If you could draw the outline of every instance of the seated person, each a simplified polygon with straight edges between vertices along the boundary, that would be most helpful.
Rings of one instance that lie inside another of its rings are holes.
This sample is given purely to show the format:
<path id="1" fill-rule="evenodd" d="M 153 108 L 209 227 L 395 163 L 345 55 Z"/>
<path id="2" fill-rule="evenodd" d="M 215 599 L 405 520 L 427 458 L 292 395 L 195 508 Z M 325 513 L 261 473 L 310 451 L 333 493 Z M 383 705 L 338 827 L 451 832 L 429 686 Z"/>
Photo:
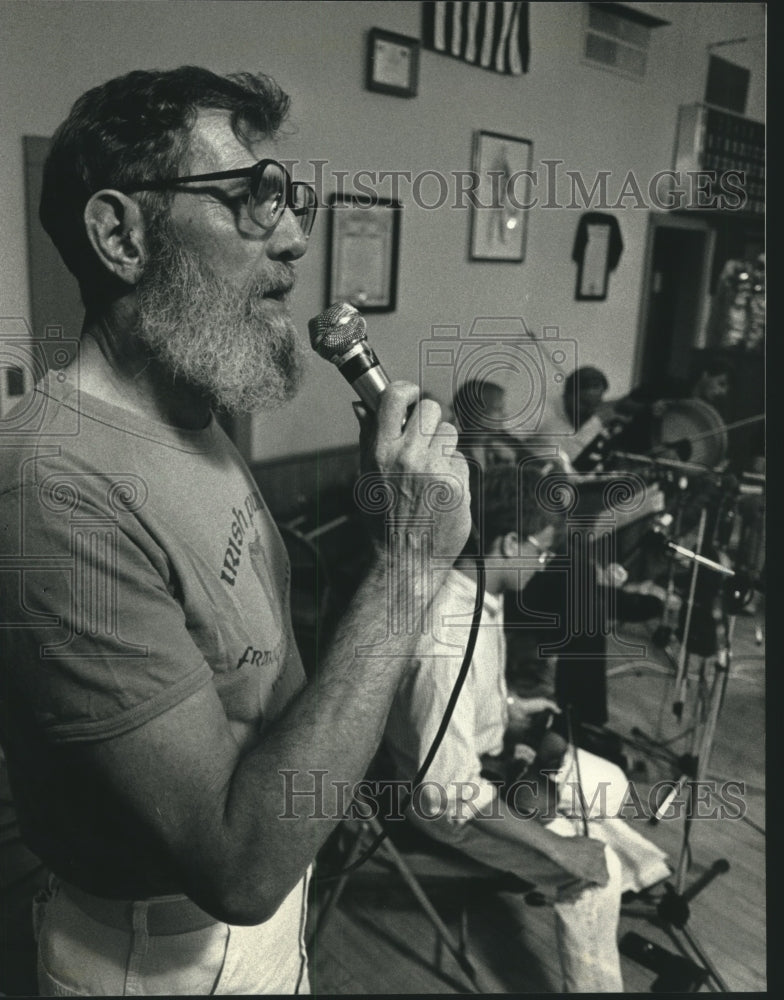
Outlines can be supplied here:
<path id="1" fill-rule="evenodd" d="M 664 855 L 617 816 L 629 784 L 620 769 L 586 752 L 569 750 L 549 733 L 542 738 L 540 713 L 559 711 L 549 699 L 521 699 L 507 692 L 502 594 L 520 586 L 521 566 L 531 575 L 539 569 L 539 553 L 548 546 L 553 529 L 534 500 L 535 476 L 523 478 L 522 498 L 518 486 L 518 471 L 514 464 L 487 469 L 485 480 L 485 547 L 487 582 L 482 617 L 471 666 L 443 741 L 407 814 L 425 834 L 459 849 L 476 860 L 531 881 L 554 901 L 564 992 L 622 992 L 617 933 L 621 892 L 629 889 L 639 891 L 669 875 Z M 475 565 L 468 556 L 460 559 L 433 602 L 432 632 L 422 636 L 408 672 L 402 679 L 386 725 L 385 742 L 399 779 L 410 779 L 424 761 L 450 697 L 463 657 L 475 604 Z M 579 769 L 588 816 L 584 824 L 575 783 Z M 497 776 L 507 764 L 511 775 L 525 773 L 525 781 L 506 783 Z M 524 520 L 521 532 L 518 510 L 522 509 Z"/>
<path id="2" fill-rule="evenodd" d="M 552 407 L 543 416 L 535 433 L 526 437 L 526 444 L 530 447 L 541 445 L 557 446 L 559 463 L 566 472 L 587 471 L 600 467 L 607 441 L 624 422 L 625 416 L 617 414 L 613 405 L 603 400 L 609 386 L 608 379 L 602 371 L 592 366 L 583 366 L 571 372 L 564 381 L 563 392 Z"/>
<path id="3" fill-rule="evenodd" d="M 692 443 L 687 439 L 676 443 L 675 448 L 663 450 L 660 441 L 660 421 L 675 402 L 689 399 L 708 404 L 722 417 L 722 408 L 730 388 L 731 365 L 724 359 L 706 357 L 701 360 L 692 377 L 686 379 L 673 377 L 643 382 L 622 399 L 615 401 L 616 411 L 628 415 L 627 425 L 615 439 L 614 444 L 617 450 L 645 455 L 654 451 L 664 457 L 687 462 L 693 460 Z"/>
<path id="4" fill-rule="evenodd" d="M 469 379 L 458 388 L 451 405 L 459 432 L 458 447 L 468 459 L 474 521 L 481 519 L 477 498 L 483 495 L 482 481 L 485 471 L 499 464 L 532 460 L 532 450 L 542 446 L 542 469 L 574 475 L 573 461 L 582 469 L 591 465 L 594 442 L 602 452 L 604 421 L 619 427 L 613 406 L 602 401 L 609 385 L 605 374 L 595 367 L 585 366 L 573 371 L 567 378 L 556 411 L 543 419 L 539 434 L 522 441 L 502 428 L 507 415 L 505 389 L 496 383 L 481 379 Z M 559 623 L 539 636 L 541 642 L 562 644 L 556 665 L 555 689 L 559 702 L 579 706 L 579 720 L 602 727 L 608 720 L 606 685 L 606 636 L 611 616 L 620 619 L 652 617 L 659 613 L 661 600 L 619 592 L 609 595 L 605 589 L 619 587 L 611 566 L 604 566 L 601 558 L 595 559 L 595 544 L 580 536 L 569 541 L 570 558 L 575 565 L 587 559 L 597 580 L 593 610 L 595 621 L 570 620 L 569 615 L 584 615 L 587 610 L 570 591 L 570 581 L 565 574 L 545 574 L 532 582 L 524 604 L 536 613 L 558 613 Z M 613 515 L 613 530 L 643 530 L 647 516 L 662 509 L 663 501 L 660 489 L 649 487 L 639 505 L 630 505 L 628 512 L 615 511 Z M 594 488 L 587 482 L 579 486 L 579 506 L 575 514 L 603 513 L 604 480 Z M 506 595 L 507 615 L 515 625 L 530 621 L 515 594 Z M 597 531 L 600 546 L 608 529 L 604 521 Z M 554 444 L 559 455 L 552 455 Z"/>
<path id="5" fill-rule="evenodd" d="M 519 443 L 503 427 L 506 416 L 504 387 L 485 379 L 468 379 L 458 388 L 452 400 L 453 420 L 459 431 L 458 449 L 469 459 L 473 459 L 482 469 L 498 464 L 503 464 L 515 461 L 515 446 Z"/>

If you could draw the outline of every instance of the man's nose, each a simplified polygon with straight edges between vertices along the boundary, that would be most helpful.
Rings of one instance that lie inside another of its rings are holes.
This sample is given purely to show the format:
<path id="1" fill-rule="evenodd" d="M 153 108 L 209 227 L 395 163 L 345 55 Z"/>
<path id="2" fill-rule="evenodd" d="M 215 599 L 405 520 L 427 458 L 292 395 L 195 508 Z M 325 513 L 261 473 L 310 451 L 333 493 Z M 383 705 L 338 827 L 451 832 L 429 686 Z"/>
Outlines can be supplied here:
<path id="1" fill-rule="evenodd" d="M 291 260 L 301 258 L 308 248 L 308 238 L 303 232 L 296 218 L 290 209 L 286 208 L 267 242 L 267 255 L 270 259 L 279 260 Z"/>

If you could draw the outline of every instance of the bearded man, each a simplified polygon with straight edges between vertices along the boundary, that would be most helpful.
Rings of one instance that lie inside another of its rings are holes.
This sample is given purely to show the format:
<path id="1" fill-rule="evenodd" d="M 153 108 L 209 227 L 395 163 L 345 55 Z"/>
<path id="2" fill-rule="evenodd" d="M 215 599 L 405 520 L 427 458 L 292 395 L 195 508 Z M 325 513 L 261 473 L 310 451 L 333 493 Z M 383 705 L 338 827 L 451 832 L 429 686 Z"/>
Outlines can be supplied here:
<path id="1" fill-rule="evenodd" d="M 309 865 L 341 816 L 342 791 L 366 772 L 418 629 L 387 636 L 388 601 L 436 591 L 467 539 L 470 523 L 465 461 L 455 452 L 456 432 L 413 384 L 393 383 L 382 395 L 377 414 L 360 413 L 362 469 L 396 485 L 396 520 L 420 522 L 434 480 L 453 488 L 458 499 L 433 525 L 431 580 L 416 576 L 418 531 L 392 554 L 378 541 L 370 568 L 321 662 L 319 679 L 307 684 L 290 627 L 286 551 L 252 476 L 215 419 L 214 407 L 236 413 L 279 404 L 294 394 L 302 372 L 302 352 L 287 303 L 316 213 L 315 192 L 292 181 L 275 157 L 275 140 L 288 109 L 288 97 L 266 77 L 184 67 L 166 72 L 133 72 L 83 94 L 55 136 L 45 171 L 41 221 L 81 285 L 85 316 L 78 359 L 41 379 L 32 397 L 6 419 L 0 500 L 3 630 L 2 740 L 23 837 L 53 873 L 49 891 L 35 905 L 41 995 L 157 995 L 295 993 L 309 989 L 303 933 Z M 319 810 L 314 809 L 314 770 L 321 774 Z"/>

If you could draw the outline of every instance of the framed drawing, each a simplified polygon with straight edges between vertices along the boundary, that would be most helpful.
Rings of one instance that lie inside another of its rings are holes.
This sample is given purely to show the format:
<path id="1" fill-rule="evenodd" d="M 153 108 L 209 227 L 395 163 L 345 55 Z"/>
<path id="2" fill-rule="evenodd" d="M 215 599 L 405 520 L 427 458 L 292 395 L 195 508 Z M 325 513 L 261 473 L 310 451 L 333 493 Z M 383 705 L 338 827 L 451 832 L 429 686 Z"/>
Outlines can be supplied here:
<path id="1" fill-rule="evenodd" d="M 331 196 L 329 200 L 331 221 L 329 262 L 328 305 L 341 300 L 348 302 L 364 312 L 391 312 L 396 308 L 401 204 L 397 201 L 340 194 Z"/>
<path id="2" fill-rule="evenodd" d="M 531 203 L 532 171 L 532 141 L 520 138 L 491 132 L 479 131 L 474 134 L 472 169 L 477 180 L 476 201 L 472 206 L 470 241 L 470 260 L 482 260 L 522 262 L 525 258 L 528 208 Z"/>
<path id="3" fill-rule="evenodd" d="M 417 93 L 420 43 L 418 39 L 394 33 L 377 28 L 371 28 L 368 35 L 366 74 L 366 89 L 404 97 L 414 97 Z"/>

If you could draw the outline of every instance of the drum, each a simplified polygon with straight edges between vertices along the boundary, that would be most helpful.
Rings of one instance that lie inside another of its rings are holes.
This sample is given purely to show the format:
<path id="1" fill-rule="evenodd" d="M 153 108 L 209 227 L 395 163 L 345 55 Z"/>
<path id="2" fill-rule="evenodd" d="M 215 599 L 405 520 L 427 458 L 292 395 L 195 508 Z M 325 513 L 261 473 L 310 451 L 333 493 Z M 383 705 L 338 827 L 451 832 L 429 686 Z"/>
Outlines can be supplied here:
<path id="1" fill-rule="evenodd" d="M 673 446 L 673 456 L 683 461 L 715 469 L 725 460 L 727 453 L 727 431 L 721 416 L 710 404 L 698 399 L 669 400 L 667 408 L 660 422 L 657 449 L 662 449 L 669 445 Z"/>

